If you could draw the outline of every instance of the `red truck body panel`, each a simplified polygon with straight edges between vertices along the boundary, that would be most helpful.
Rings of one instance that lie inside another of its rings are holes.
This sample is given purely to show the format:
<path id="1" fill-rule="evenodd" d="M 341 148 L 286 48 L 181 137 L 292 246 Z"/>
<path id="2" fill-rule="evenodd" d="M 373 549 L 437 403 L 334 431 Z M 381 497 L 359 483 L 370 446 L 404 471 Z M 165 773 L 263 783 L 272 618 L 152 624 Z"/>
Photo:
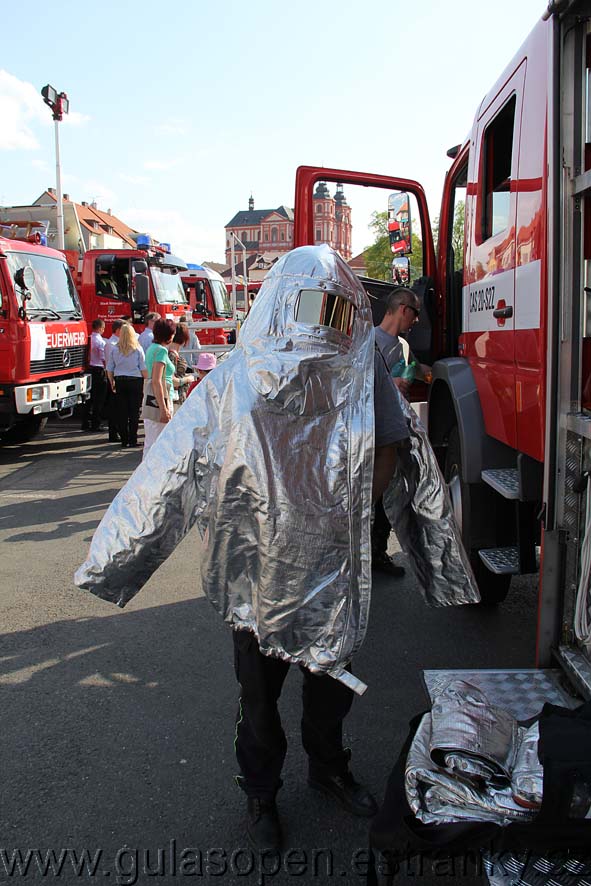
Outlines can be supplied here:
<path id="1" fill-rule="evenodd" d="M 185 301 L 175 302 L 167 302 L 161 296 L 159 301 L 151 271 L 152 267 L 158 267 L 151 264 L 149 254 L 143 249 L 115 249 L 113 250 L 89 250 L 80 258 L 67 252 L 71 267 L 74 261 L 78 262 L 77 286 L 85 317 L 88 323 L 89 334 L 92 320 L 99 318 L 104 320 L 106 325 L 105 335 L 110 337 L 112 320 L 128 317 L 132 317 L 134 327 L 139 332 L 143 331 L 144 325 L 133 304 L 134 284 L 133 261 L 148 261 L 149 291 L 149 302 L 143 314 L 148 311 L 159 313 L 163 318 L 177 320 L 188 312 L 188 305 Z M 112 256 L 118 263 L 119 274 L 115 281 L 97 276 L 97 264 Z"/>
<path id="2" fill-rule="evenodd" d="M 450 320 L 446 293 L 449 285 L 447 261 L 452 222 L 453 196 L 451 189 L 456 171 L 467 165 L 463 275 L 463 319 L 460 339 L 454 345 L 470 364 L 479 393 L 487 433 L 495 439 L 542 462 L 544 455 L 546 303 L 547 299 L 547 114 L 551 24 L 540 21 L 478 108 L 471 131 L 447 175 L 441 204 L 438 253 L 436 264 L 425 194 L 420 184 L 408 179 L 326 168 L 300 167 L 296 174 L 294 245 L 314 244 L 313 187 L 320 180 L 406 191 L 416 196 L 423 238 L 424 272 L 435 282 L 435 313 L 432 340 L 433 359 L 453 355 L 446 350 L 446 329 Z M 503 110 L 514 119 L 511 169 L 503 199 L 508 222 L 498 231 L 483 231 L 484 204 L 487 198 L 501 199 L 487 182 L 487 149 L 490 153 L 490 127 Z M 511 318 L 493 318 L 493 309 L 512 308 Z"/>
<path id="3" fill-rule="evenodd" d="M 548 23 L 540 22 L 481 105 L 472 127 L 466 203 L 466 233 L 464 318 L 461 351 L 470 363 L 482 404 L 486 430 L 492 437 L 540 461 L 544 456 L 546 306 L 547 300 L 547 95 L 550 28 Z M 496 234 L 483 237 L 482 224 L 486 187 L 486 143 L 488 128 L 503 109 L 514 105 L 513 147 L 506 226 Z M 494 319 L 491 310 L 505 306 L 513 308 L 513 317 Z M 443 263 L 444 241 L 439 251 L 439 265 Z"/>

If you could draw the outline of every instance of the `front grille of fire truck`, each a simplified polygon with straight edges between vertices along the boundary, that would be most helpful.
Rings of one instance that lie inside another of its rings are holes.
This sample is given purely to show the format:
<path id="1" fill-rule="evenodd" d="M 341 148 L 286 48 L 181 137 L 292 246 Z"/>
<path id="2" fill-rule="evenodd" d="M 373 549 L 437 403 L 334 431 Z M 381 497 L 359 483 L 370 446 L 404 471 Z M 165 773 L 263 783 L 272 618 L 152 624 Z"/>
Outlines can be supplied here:
<path id="1" fill-rule="evenodd" d="M 68 348 L 59 348 L 47 349 L 45 359 L 31 361 L 31 373 L 41 373 L 50 372 L 81 367 L 85 364 L 86 346 L 76 346 Z"/>

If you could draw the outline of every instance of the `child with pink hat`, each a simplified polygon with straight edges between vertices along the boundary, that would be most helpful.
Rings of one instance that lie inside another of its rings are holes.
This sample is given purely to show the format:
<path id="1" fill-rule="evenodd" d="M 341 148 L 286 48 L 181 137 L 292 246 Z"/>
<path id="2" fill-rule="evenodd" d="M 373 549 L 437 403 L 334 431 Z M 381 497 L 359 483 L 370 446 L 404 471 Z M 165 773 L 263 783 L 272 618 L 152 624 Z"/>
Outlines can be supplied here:
<path id="1" fill-rule="evenodd" d="M 196 375 L 198 376 L 188 389 L 187 396 L 211 370 L 215 368 L 217 364 L 217 359 L 215 354 L 208 352 L 200 352 L 196 368 Z"/>

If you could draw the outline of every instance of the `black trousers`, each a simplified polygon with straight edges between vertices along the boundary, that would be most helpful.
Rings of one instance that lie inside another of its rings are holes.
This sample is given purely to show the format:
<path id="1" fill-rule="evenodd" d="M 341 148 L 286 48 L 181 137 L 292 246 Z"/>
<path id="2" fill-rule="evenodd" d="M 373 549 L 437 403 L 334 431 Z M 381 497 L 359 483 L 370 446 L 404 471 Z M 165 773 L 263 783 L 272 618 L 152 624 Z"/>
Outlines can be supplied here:
<path id="1" fill-rule="evenodd" d="M 118 439 L 118 432 L 117 411 L 115 395 L 112 390 L 109 383 L 103 410 L 103 418 L 106 418 L 108 422 L 108 427 L 109 439 L 112 441 Z"/>
<path id="2" fill-rule="evenodd" d="M 117 427 L 122 444 L 137 444 L 138 427 L 143 393 L 143 378 L 124 376 L 115 376 L 115 400 Z"/>
<path id="3" fill-rule="evenodd" d="M 372 550 L 373 557 L 380 555 L 386 554 L 390 534 L 391 530 L 391 526 L 383 506 L 383 500 L 381 496 L 375 503 L 374 514 L 374 519 L 371 532 Z"/>
<path id="4" fill-rule="evenodd" d="M 235 749 L 241 773 L 239 783 L 248 796 L 269 800 L 274 798 L 282 783 L 280 776 L 287 748 L 287 743 L 278 712 L 277 704 L 285 678 L 290 667 L 288 662 L 261 654 L 255 637 L 248 630 L 233 631 L 235 670 L 241 692 L 236 722 Z M 343 774 L 347 773 L 350 751 L 343 748 L 342 723 L 352 704 L 354 692 L 331 677 L 315 675 L 301 666 L 303 677 L 303 712 L 301 722 L 302 743 L 309 758 L 309 773 L 312 778 L 330 774 Z"/>
<path id="5" fill-rule="evenodd" d="M 86 401 L 83 413 L 83 418 L 82 425 L 84 429 L 90 427 L 94 430 L 98 430 L 100 426 L 103 410 L 108 391 L 108 382 L 105 369 L 101 367 L 94 366 L 90 366 L 91 382 L 90 398 Z"/>

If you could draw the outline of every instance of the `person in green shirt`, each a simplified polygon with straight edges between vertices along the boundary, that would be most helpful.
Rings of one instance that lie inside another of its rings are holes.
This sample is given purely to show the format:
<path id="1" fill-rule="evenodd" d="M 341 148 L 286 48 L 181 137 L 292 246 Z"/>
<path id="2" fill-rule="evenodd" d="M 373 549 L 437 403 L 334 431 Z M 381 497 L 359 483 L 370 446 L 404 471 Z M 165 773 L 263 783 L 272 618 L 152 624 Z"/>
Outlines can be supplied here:
<path id="1" fill-rule="evenodd" d="M 145 434 L 143 459 L 151 447 L 173 415 L 173 380 L 175 367 L 168 354 L 168 346 L 172 341 L 176 331 L 176 325 L 173 320 L 157 320 L 153 326 L 154 340 L 148 349 L 145 358 L 148 377 L 152 382 L 153 391 L 160 411 L 159 421 L 144 418 L 144 430 Z"/>

